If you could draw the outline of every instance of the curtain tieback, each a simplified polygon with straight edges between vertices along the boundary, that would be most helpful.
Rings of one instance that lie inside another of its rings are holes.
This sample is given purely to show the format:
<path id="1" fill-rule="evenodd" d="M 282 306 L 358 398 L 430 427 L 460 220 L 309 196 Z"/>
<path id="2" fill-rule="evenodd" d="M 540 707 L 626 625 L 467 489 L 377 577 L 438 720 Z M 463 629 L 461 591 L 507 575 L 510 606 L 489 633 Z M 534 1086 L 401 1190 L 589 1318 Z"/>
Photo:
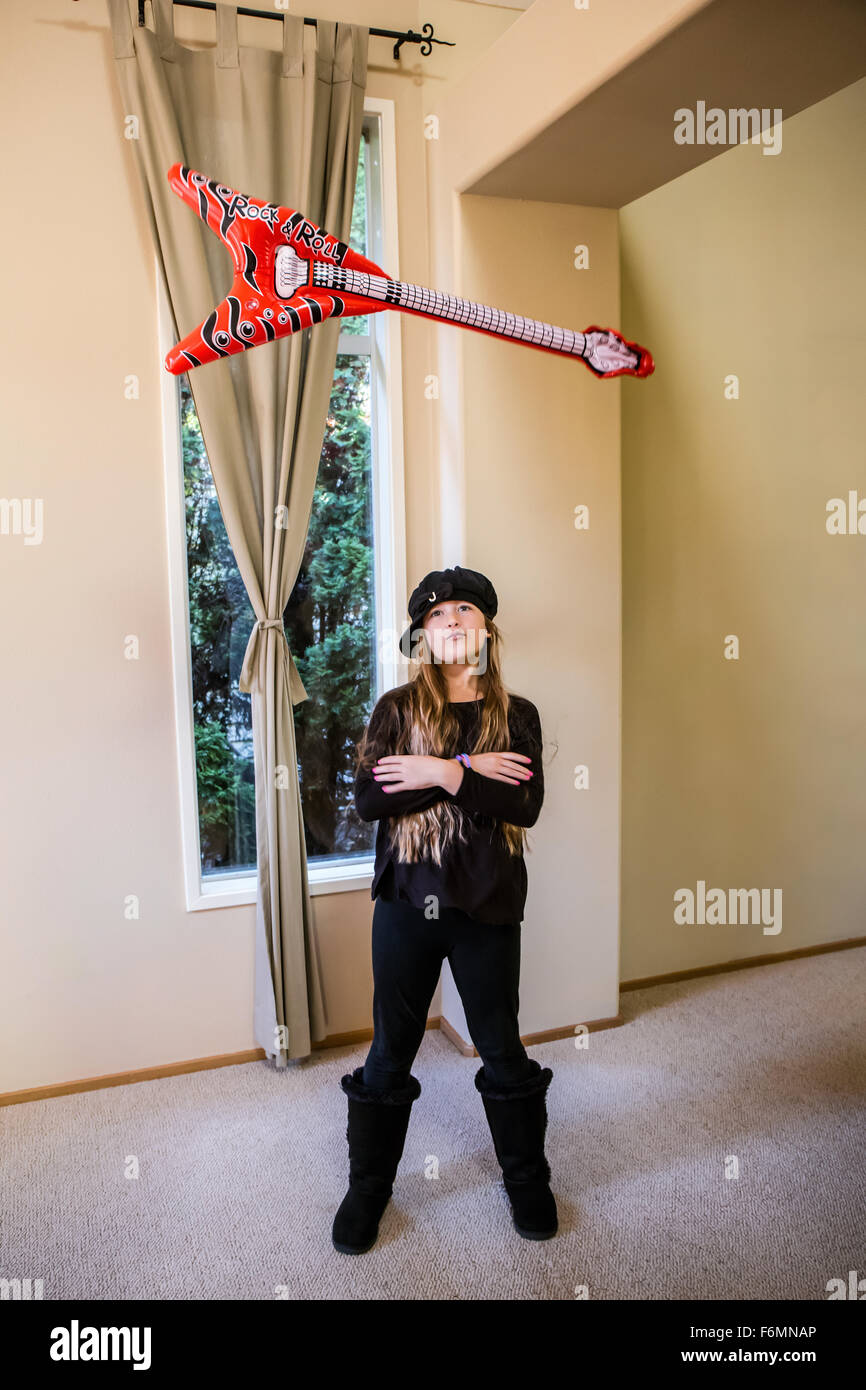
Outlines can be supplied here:
<path id="1" fill-rule="evenodd" d="M 257 621 L 253 626 L 249 638 L 239 679 L 239 688 L 241 692 L 247 693 L 260 690 L 253 680 L 253 674 L 257 667 L 259 653 L 258 634 L 272 628 L 281 635 L 283 655 L 287 670 L 286 677 L 292 703 L 294 705 L 308 698 L 292 655 L 286 635 L 282 618 L 270 618 Z"/>

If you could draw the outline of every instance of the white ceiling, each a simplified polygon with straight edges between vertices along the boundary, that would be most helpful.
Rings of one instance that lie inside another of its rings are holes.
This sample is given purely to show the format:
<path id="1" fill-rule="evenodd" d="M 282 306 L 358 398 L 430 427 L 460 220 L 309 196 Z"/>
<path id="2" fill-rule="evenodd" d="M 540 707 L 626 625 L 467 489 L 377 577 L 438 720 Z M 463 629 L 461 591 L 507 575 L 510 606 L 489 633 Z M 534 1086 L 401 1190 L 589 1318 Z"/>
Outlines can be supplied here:
<path id="1" fill-rule="evenodd" d="M 699 100 L 709 107 L 781 110 L 783 120 L 866 76 L 866 0 L 714 0 L 603 84 L 463 191 L 476 194 L 619 208 L 725 151 L 727 145 L 677 144 L 674 140 L 674 113 L 679 107 L 696 111 Z"/>

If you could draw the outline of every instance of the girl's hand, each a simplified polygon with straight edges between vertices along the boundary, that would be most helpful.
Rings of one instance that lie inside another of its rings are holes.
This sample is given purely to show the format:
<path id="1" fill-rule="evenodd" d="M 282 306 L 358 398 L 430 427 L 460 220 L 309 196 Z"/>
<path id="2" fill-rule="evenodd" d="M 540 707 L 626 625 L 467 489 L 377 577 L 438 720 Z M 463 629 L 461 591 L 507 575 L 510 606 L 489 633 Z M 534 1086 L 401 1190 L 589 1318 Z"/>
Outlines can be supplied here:
<path id="1" fill-rule="evenodd" d="M 513 785 L 518 785 L 535 775 L 525 765 L 533 760 L 527 755 L 506 751 L 504 752 L 487 752 L 471 754 L 469 760 L 473 770 L 494 780 L 501 780 Z"/>
<path id="2" fill-rule="evenodd" d="M 375 782 L 383 787 L 386 792 L 433 787 L 442 785 L 441 781 L 443 764 L 447 766 L 448 760 L 426 755 L 388 755 L 378 759 L 372 770 Z"/>

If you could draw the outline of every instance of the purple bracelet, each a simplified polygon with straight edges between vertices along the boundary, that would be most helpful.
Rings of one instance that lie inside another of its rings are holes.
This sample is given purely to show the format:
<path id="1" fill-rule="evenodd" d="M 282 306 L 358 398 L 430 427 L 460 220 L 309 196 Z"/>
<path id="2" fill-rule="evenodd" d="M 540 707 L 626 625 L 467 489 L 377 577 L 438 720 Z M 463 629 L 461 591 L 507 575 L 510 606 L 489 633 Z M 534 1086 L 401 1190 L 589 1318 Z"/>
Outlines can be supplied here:
<path id="1" fill-rule="evenodd" d="M 469 755 L 464 753 L 455 755 L 455 759 L 460 761 L 467 768 L 471 770 L 471 764 L 469 760 Z"/>

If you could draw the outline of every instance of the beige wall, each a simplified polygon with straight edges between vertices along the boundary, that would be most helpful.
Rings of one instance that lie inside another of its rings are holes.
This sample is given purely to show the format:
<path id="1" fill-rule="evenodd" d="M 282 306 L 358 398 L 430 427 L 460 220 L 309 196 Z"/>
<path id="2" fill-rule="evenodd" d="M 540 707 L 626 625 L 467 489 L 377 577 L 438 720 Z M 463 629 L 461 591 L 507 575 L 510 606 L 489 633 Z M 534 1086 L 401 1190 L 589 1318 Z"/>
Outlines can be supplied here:
<path id="1" fill-rule="evenodd" d="M 624 326 L 656 353 L 656 376 L 623 392 L 623 500 L 624 670 L 622 979 L 863 935 L 866 894 L 866 718 L 866 535 L 827 535 L 825 504 L 854 490 L 866 501 L 863 230 L 866 211 L 866 85 L 863 80 L 784 122 L 782 153 L 767 157 L 758 146 L 740 145 L 620 211 Z M 709 887 L 782 889 L 782 931 L 765 935 L 761 925 L 675 925 L 672 894 L 701 880 Z M 724 660 L 726 635 L 740 638 L 739 661 Z M 724 399 L 725 375 L 739 376 L 739 400 Z"/>
<path id="2" fill-rule="evenodd" d="M 539 819 L 530 832 L 529 887 L 523 932 L 520 1026 L 524 1035 L 615 1015 L 618 1009 L 620 702 L 620 381 L 598 381 L 582 363 L 464 331 L 449 346 L 459 365 L 466 563 L 492 577 L 501 602 L 497 622 L 505 634 L 505 684 L 538 705 L 544 736 L 545 799 Z M 459 200 L 461 291 L 484 303 L 577 330 L 619 314 L 617 214 L 612 210 L 462 195 Z M 468 1038 L 458 993 L 447 970 L 443 974 L 443 1015 Z M 589 269 L 574 269 L 575 247 L 589 247 Z M 589 788 L 576 790 L 574 771 L 581 764 L 589 771 Z M 575 528 L 576 507 L 588 507 L 589 529 Z"/>

